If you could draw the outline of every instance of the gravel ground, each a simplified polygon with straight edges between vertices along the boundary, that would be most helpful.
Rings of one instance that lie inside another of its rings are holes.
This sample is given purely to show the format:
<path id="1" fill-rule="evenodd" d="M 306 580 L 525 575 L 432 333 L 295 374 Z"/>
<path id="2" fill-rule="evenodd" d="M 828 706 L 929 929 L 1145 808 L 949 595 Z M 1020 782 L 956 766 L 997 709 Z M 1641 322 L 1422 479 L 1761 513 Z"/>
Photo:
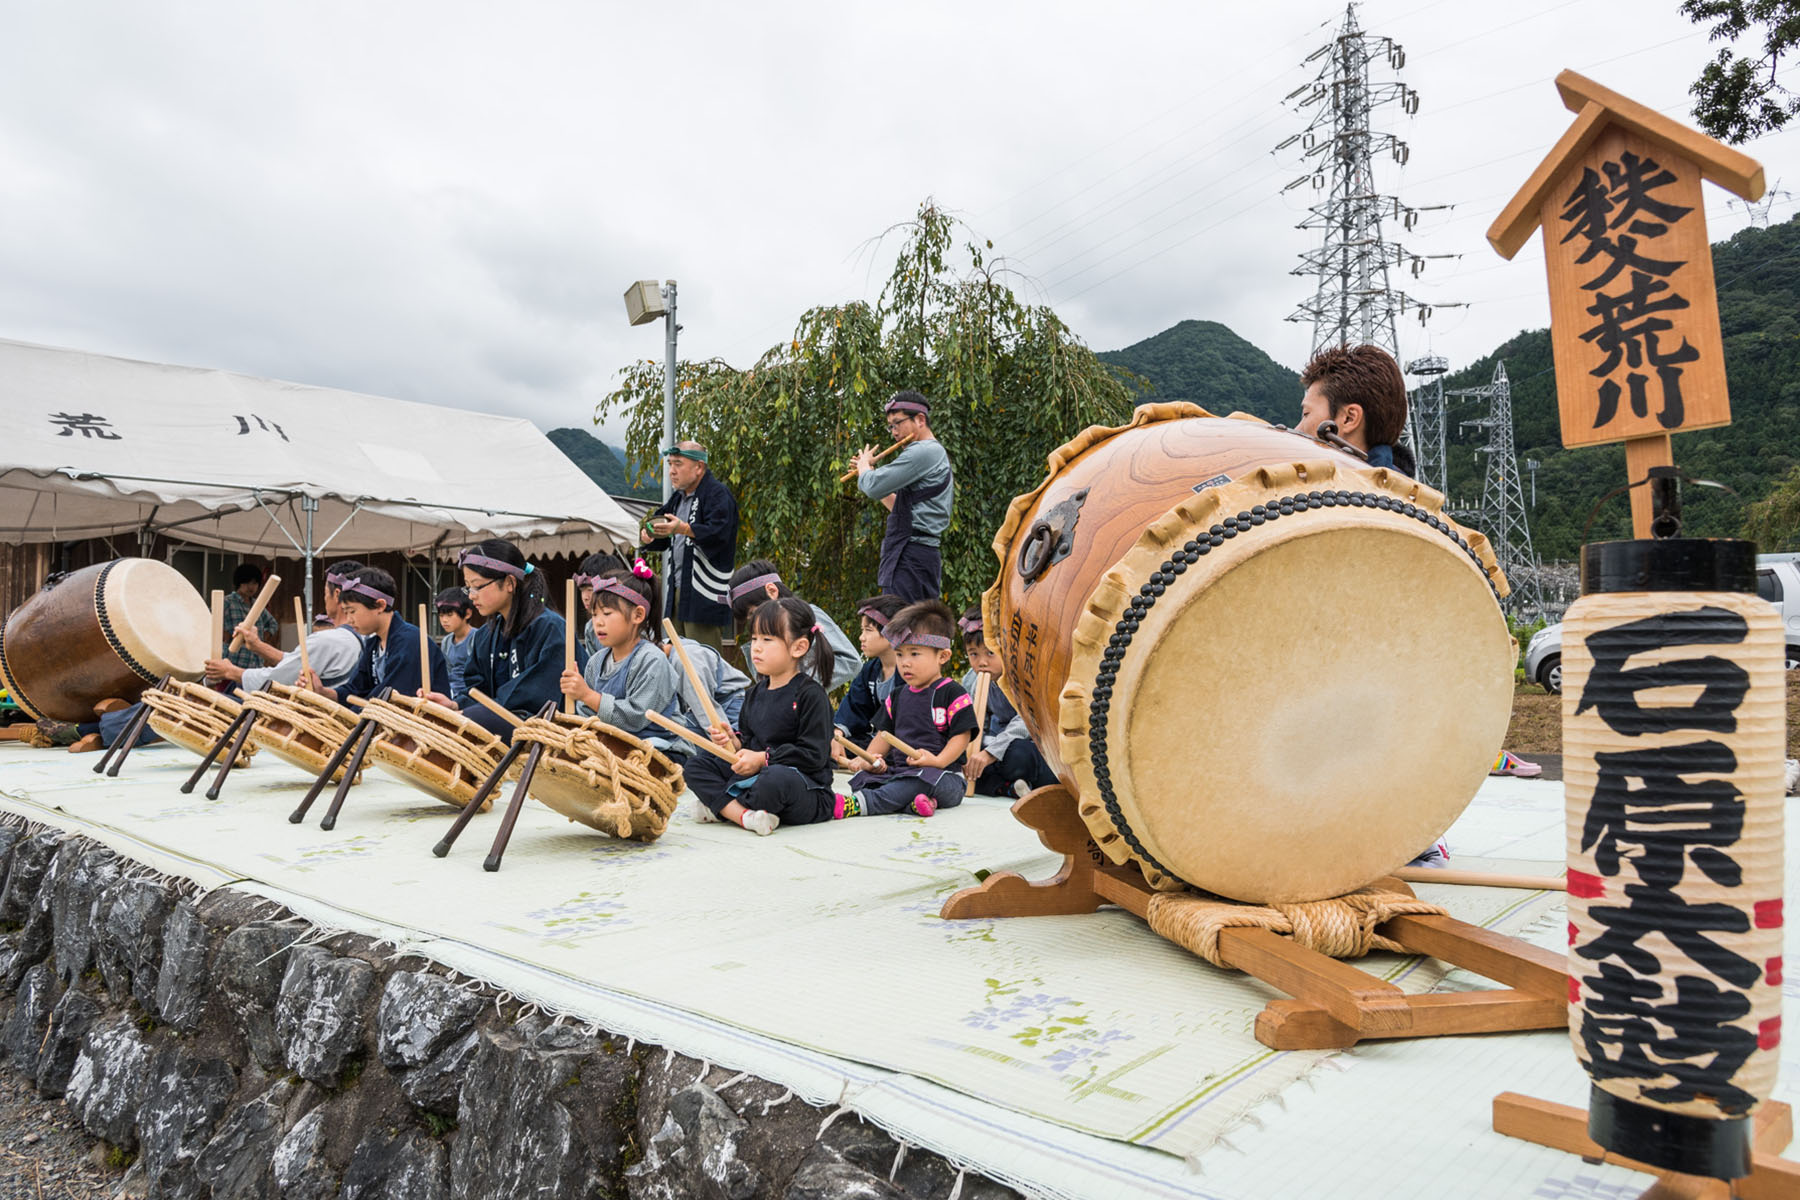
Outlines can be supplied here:
<path id="1" fill-rule="evenodd" d="M 7 1067 L 0 1064 L 0 1200 L 108 1200 L 120 1194 L 121 1176 L 100 1166 L 105 1147 L 83 1131 L 61 1101 L 46 1101 Z"/>

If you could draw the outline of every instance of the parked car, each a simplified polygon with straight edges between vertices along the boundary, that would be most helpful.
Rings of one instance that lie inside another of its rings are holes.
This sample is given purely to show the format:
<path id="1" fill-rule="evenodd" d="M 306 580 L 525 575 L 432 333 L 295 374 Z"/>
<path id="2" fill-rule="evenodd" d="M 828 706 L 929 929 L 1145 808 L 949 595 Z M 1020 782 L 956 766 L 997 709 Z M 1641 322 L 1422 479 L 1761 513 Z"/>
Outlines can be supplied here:
<path id="1" fill-rule="evenodd" d="M 1786 643 L 1786 666 L 1789 671 L 1800 669 L 1800 554 L 1759 555 L 1757 566 L 1757 589 L 1760 596 L 1774 605 L 1782 617 Z M 1524 663 L 1525 678 L 1543 687 L 1546 692 L 1558 695 L 1562 689 L 1562 624 L 1558 623 L 1545 627 L 1533 636 L 1527 646 Z"/>

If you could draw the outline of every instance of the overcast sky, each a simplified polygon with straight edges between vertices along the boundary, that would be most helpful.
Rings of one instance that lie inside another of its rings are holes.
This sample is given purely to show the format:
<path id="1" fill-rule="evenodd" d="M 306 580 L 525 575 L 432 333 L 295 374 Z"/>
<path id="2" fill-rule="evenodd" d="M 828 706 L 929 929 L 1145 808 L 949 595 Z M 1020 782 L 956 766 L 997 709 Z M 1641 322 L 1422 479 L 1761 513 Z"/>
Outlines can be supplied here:
<path id="1" fill-rule="evenodd" d="M 543 428 L 586 423 L 623 364 L 662 353 L 660 326 L 628 327 L 620 293 L 635 278 L 679 279 L 683 358 L 719 357 L 746 367 L 813 305 L 875 296 L 898 244 L 868 244 L 931 196 L 986 236 L 1094 349 L 1117 349 L 1189 317 L 1222 321 L 1290 367 L 1303 363 L 1311 329 L 1284 320 L 1312 288 L 1289 273 L 1312 236 L 1296 229 L 1312 193 L 1281 188 L 1307 171 L 1297 149 L 1273 150 L 1308 119 L 1282 102 L 1317 70 L 1301 63 L 1342 22 L 1342 5 L 1282 0 L 1189 3 L 613 4 L 517 0 L 514 4 L 12 0 L 0 15 L 0 336 L 527 416 Z M 1401 328 L 1403 359 L 1430 347 L 1460 366 L 1519 329 L 1548 323 L 1538 243 L 1505 264 L 1485 243 L 1486 226 L 1570 121 L 1550 81 L 1565 66 L 1686 121 L 1688 85 L 1713 50 L 1670 0 L 1373 1 L 1358 8 L 1364 28 L 1402 43 L 1420 112 L 1386 122 L 1412 146 L 1409 164 L 1380 178 L 1409 205 L 1455 205 L 1391 235 L 1420 253 L 1453 255 L 1403 285 L 1421 300 L 1469 304 Z M 1745 147 L 1800 193 L 1800 133 L 1783 133 Z M 1708 185 L 1709 225 L 1716 241 L 1750 220 Z"/>

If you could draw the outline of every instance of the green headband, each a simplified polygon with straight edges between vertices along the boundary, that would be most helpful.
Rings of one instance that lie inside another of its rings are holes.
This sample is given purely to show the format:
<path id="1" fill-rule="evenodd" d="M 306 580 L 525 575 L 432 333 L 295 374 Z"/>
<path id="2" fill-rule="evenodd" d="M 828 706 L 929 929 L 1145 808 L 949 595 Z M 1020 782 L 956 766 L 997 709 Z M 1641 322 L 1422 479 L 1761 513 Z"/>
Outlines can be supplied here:
<path id="1" fill-rule="evenodd" d="M 664 449 L 662 453 L 664 457 L 683 457 L 704 464 L 708 462 L 708 453 L 703 449 L 690 449 L 677 446 Z"/>

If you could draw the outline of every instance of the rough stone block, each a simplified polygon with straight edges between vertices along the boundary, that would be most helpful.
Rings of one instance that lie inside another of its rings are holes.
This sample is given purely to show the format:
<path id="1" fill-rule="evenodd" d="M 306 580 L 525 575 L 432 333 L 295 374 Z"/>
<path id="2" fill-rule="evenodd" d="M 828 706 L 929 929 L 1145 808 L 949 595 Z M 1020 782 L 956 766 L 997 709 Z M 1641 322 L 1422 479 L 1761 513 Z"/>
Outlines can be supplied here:
<path id="1" fill-rule="evenodd" d="M 326 1158 L 326 1108 L 320 1106 L 303 1116 L 278 1143 L 271 1159 L 272 1174 L 281 1200 L 330 1200 L 338 1194 L 337 1174 Z"/>
<path id="2" fill-rule="evenodd" d="M 889 1183 L 882 1177 L 847 1161 L 839 1151 L 820 1142 L 811 1149 L 795 1171 L 782 1195 L 783 1200 L 906 1200 L 907 1194 Z"/>
<path id="3" fill-rule="evenodd" d="M 33 907 L 44 875 L 64 837 L 60 831 L 45 830 L 16 844 L 10 857 L 4 887 L 0 887 L 0 923 L 22 924 Z"/>
<path id="4" fill-rule="evenodd" d="M 276 1145 L 282 1138 L 285 1111 L 297 1088 L 292 1082 L 282 1080 L 247 1103 L 228 1113 L 219 1124 L 216 1133 L 195 1158 L 194 1175 L 205 1187 L 211 1200 L 259 1200 L 277 1195 L 271 1162 Z"/>
<path id="5" fill-rule="evenodd" d="M 397 972 L 388 978 L 379 1006 L 377 1052 L 382 1062 L 391 1068 L 413 1068 L 427 1062 L 467 1034 L 484 1005 L 482 998 L 450 983 L 441 976 L 422 972 Z"/>
<path id="6" fill-rule="evenodd" d="M 111 898 L 112 886 L 121 871 L 121 860 L 112 851 L 91 842 L 71 839 L 58 851 L 55 868 L 56 880 L 50 894 L 54 961 L 60 980 L 71 985 L 94 966 L 105 914 L 103 902 Z M 65 869 L 62 864 L 72 858 L 72 863 Z"/>
<path id="7" fill-rule="evenodd" d="M 750 1126 L 707 1085 L 694 1083 L 672 1095 L 661 1124 L 644 1148 L 643 1157 L 626 1171 L 629 1195 L 635 1200 L 749 1200 L 764 1189 L 764 1177 L 740 1156 L 739 1148 Z"/>
<path id="8" fill-rule="evenodd" d="M 190 901 L 180 900 L 173 906 L 162 928 L 162 958 L 157 971 L 154 1004 L 143 1006 L 159 1015 L 162 1021 L 184 1032 L 192 1032 L 199 1027 L 207 997 L 207 958 L 209 943 L 207 927 Z"/>
<path id="9" fill-rule="evenodd" d="M 10 1060 L 14 1070 L 29 1078 L 35 1077 L 51 1013 L 61 992 L 54 973 L 49 963 L 39 963 L 26 971 L 19 985 L 12 1012 L 0 1032 L 0 1048 Z"/>
<path id="10" fill-rule="evenodd" d="M 4 892 L 4 884 L 9 870 L 11 857 L 14 847 L 27 838 L 25 828 L 15 824 L 0 824 L 0 892 Z"/>
<path id="11" fill-rule="evenodd" d="M 474 1056 L 478 1043 L 478 1032 L 472 1029 L 461 1038 L 420 1065 L 398 1073 L 399 1088 L 409 1102 L 421 1109 L 445 1117 L 456 1117 L 458 1110 L 458 1098 L 463 1077 Z"/>
<path id="12" fill-rule="evenodd" d="M 41 1044 L 34 1080 L 39 1094 L 48 1098 L 58 1098 L 64 1094 L 87 1033 L 103 1012 L 99 1003 L 72 987 L 64 993 L 52 1011 L 45 1036 Z"/>
<path id="13" fill-rule="evenodd" d="M 91 1134 L 129 1151 L 137 1148 L 135 1120 L 148 1084 L 152 1053 L 133 1021 L 126 1016 L 92 1026 L 87 1035 L 69 1080 L 65 1099 Z"/>
<path id="14" fill-rule="evenodd" d="M 105 912 L 97 958 L 107 988 L 116 998 L 132 997 L 145 1011 L 155 1011 L 157 980 L 162 958 L 165 924 L 178 896 L 174 886 L 164 880 L 140 879 L 118 879 L 100 906 Z"/>
<path id="15" fill-rule="evenodd" d="M 300 1076 L 326 1087 L 335 1085 L 346 1061 L 363 1047 L 365 1010 L 375 993 L 375 970 L 363 960 L 336 956 L 315 946 L 292 950 L 283 978 L 275 1015 L 276 1031 L 283 1044 L 286 1064 Z"/>
<path id="16" fill-rule="evenodd" d="M 442 1145 L 413 1130 L 394 1134 L 387 1131 L 376 1131 L 369 1134 L 356 1148 L 345 1172 L 340 1200 L 449 1200 L 447 1152 Z"/>
<path id="17" fill-rule="evenodd" d="M 151 1064 L 149 1081 L 136 1125 L 150 1194 L 176 1200 L 200 1200 L 206 1189 L 194 1173 L 195 1161 L 210 1140 L 236 1086 L 236 1074 L 225 1060 L 192 1057 L 178 1045 L 160 1051 Z"/>
<path id="18" fill-rule="evenodd" d="M 258 922 L 237 927 L 224 937 L 213 965 L 213 985 L 229 1010 L 236 1016 L 256 1063 L 268 1070 L 284 1066 L 283 1042 L 276 1032 L 274 1014 L 291 945 L 305 932 L 300 925 L 289 923 L 279 924 Z"/>

